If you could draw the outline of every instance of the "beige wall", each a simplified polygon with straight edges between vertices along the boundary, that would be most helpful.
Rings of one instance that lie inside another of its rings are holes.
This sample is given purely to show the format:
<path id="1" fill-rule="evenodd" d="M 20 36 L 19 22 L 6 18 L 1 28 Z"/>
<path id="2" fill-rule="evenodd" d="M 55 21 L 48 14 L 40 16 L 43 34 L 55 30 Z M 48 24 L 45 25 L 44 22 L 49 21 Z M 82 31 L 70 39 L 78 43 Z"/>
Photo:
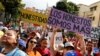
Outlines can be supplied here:
<path id="1" fill-rule="evenodd" d="M 82 4 L 80 5 L 81 4 L 77 5 L 80 6 L 79 12 L 79 16 L 87 18 L 92 17 L 96 17 L 95 18 L 92 22 L 92 26 L 94 27 L 98 27 L 98 23 L 100 22 L 99 18 L 100 20 L 100 1 L 95 3 L 94 3 L 88 6 Z M 97 9 L 94 11 L 90 11 L 90 8 L 95 6 L 96 6 L 97 6 Z M 93 18 L 89 18 L 91 19 Z M 84 15 L 84 13 L 85 13 L 85 14 Z"/>
<path id="2" fill-rule="evenodd" d="M 89 7 L 85 5 L 81 4 L 78 5 L 79 9 L 79 14 L 78 15 L 82 17 L 86 17 L 87 13 L 86 15 L 86 11 L 89 11 Z"/>
<path id="3" fill-rule="evenodd" d="M 93 10 L 93 15 L 90 16 L 95 16 L 95 20 L 92 21 L 92 26 L 94 27 L 98 27 L 99 20 L 100 14 L 100 2 L 96 2 L 98 3 L 91 4 L 90 7 L 90 8 L 94 6 L 97 6 L 97 8 L 94 12 Z"/>

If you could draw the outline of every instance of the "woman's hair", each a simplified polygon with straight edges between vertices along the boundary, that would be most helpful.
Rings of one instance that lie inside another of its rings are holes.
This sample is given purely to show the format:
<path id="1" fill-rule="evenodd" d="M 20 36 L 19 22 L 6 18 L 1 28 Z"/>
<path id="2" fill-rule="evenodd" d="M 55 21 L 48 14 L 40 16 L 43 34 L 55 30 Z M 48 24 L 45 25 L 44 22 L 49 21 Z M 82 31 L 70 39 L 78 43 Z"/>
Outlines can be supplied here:
<path id="1" fill-rule="evenodd" d="M 47 40 L 47 38 L 41 38 L 38 43 L 39 46 L 41 46 L 41 42 L 45 40 Z"/>
<path id="2" fill-rule="evenodd" d="M 47 38 L 41 38 L 40 41 L 40 43 L 45 40 L 47 40 Z"/>
<path id="3" fill-rule="evenodd" d="M 34 38 L 30 38 L 30 40 L 29 38 L 26 44 L 26 51 L 28 49 L 28 45 L 31 39 L 32 39 Z M 37 51 L 35 47 L 33 50 L 33 51 L 35 54 L 36 56 L 36 51 Z"/>

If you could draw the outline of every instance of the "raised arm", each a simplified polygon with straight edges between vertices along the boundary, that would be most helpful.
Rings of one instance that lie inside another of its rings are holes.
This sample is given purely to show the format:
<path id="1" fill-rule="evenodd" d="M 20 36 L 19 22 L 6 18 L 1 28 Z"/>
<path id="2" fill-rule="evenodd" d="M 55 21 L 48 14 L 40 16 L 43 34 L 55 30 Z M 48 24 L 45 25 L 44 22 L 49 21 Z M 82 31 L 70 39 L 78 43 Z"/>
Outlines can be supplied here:
<path id="1" fill-rule="evenodd" d="M 57 30 L 56 32 L 56 29 L 53 29 L 53 31 L 52 35 L 50 39 L 50 49 L 52 56 L 56 56 L 55 55 L 57 52 L 55 46 L 56 34 Z"/>
<path id="2" fill-rule="evenodd" d="M 84 55 L 86 51 L 86 46 L 83 36 L 79 35 L 81 34 L 76 34 L 76 36 L 78 39 L 78 44 L 80 44 L 80 46 L 76 46 L 80 48 L 81 54 L 83 54 Z"/>

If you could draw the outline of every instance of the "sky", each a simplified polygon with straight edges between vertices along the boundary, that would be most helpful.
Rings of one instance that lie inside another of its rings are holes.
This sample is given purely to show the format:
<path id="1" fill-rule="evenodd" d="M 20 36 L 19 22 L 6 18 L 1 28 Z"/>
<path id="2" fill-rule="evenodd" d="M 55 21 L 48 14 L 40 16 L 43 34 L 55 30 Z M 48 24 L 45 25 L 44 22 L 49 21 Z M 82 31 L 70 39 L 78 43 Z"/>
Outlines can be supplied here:
<path id="1" fill-rule="evenodd" d="M 44 10 L 48 7 L 46 6 L 51 7 L 55 5 L 56 5 L 56 3 L 60 0 L 22 0 L 22 3 L 25 3 L 27 5 L 24 7 L 35 7 L 37 9 Z M 76 4 L 82 4 L 89 5 L 98 1 L 100 1 L 100 0 L 67 0 L 70 1 Z"/>

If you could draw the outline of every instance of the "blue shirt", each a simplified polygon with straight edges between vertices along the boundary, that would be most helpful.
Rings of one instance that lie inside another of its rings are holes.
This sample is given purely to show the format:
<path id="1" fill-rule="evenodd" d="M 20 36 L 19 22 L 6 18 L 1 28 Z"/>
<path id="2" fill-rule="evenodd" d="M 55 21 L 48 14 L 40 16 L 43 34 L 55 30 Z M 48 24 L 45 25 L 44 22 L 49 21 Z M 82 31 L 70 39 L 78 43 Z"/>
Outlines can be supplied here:
<path id="1" fill-rule="evenodd" d="M 78 56 L 76 52 L 72 50 L 68 51 L 65 55 L 66 56 Z"/>
<path id="2" fill-rule="evenodd" d="M 20 48 L 16 48 L 10 52 L 5 55 L 7 56 L 27 56 L 27 54 L 19 49 Z"/>
<path id="3" fill-rule="evenodd" d="M 93 50 L 93 53 L 96 53 L 94 54 L 99 53 L 99 48 L 95 47 Z"/>

